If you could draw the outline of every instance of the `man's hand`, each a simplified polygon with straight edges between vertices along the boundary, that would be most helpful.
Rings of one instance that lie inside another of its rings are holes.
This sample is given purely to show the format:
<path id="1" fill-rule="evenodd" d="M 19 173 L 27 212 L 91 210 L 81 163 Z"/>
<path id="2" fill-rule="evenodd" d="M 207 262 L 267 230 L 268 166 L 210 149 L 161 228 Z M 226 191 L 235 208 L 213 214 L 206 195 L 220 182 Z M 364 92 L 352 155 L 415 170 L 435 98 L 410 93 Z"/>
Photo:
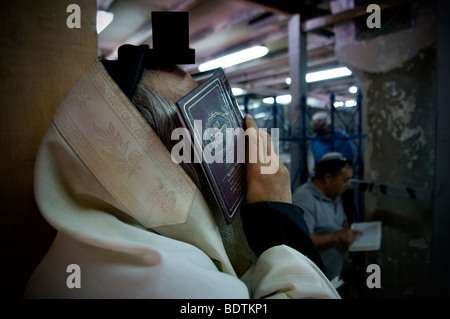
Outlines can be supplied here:
<path id="1" fill-rule="evenodd" d="M 289 172 L 276 154 L 273 148 L 270 135 L 266 132 L 258 129 L 257 125 L 248 113 L 244 118 L 246 130 L 251 129 L 248 137 L 247 148 L 247 204 L 265 201 L 272 201 L 292 203 L 292 196 L 290 186 L 290 177 Z M 262 174 L 262 169 L 276 166 L 278 170 L 269 170 L 270 173 Z M 248 161 L 251 157 L 257 162 Z M 255 152 L 255 149 L 257 154 L 249 154 L 249 152 Z"/>
<path id="2" fill-rule="evenodd" d="M 336 237 L 337 243 L 348 245 L 352 244 L 356 238 L 357 233 L 358 234 L 362 234 L 362 232 L 357 230 L 353 230 L 349 228 L 344 228 L 344 229 L 334 232 L 334 233 Z"/>
<path id="3" fill-rule="evenodd" d="M 353 243 L 356 238 L 356 234 L 362 234 L 362 232 L 357 230 L 353 230 L 349 228 L 344 228 L 334 232 L 318 234 L 319 233 L 312 233 L 311 238 L 314 243 L 319 250 L 325 249 L 334 245 L 339 244 L 349 245 Z"/>

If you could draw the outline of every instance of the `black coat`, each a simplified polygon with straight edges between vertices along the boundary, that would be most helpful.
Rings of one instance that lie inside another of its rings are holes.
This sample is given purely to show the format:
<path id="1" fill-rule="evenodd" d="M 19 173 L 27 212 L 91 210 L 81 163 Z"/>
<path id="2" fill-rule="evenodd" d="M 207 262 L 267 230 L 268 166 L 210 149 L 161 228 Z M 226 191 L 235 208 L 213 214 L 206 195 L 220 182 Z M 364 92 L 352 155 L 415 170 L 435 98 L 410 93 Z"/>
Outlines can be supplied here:
<path id="1" fill-rule="evenodd" d="M 287 203 L 277 202 L 260 202 L 252 204 L 243 205 L 241 209 L 241 215 L 245 234 L 250 247 L 254 253 L 258 256 L 271 247 L 284 244 L 298 251 L 307 257 L 312 261 L 326 274 L 322 260 L 316 247 L 312 241 L 306 224 L 304 220 L 302 209 L 295 205 Z"/>

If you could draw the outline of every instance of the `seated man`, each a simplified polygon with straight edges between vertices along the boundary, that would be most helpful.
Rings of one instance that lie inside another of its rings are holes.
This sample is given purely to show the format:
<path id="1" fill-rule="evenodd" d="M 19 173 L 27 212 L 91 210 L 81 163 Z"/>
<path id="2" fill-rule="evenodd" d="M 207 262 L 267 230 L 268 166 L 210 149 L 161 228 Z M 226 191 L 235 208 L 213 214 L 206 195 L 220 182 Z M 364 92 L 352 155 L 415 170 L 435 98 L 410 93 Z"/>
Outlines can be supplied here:
<path id="1" fill-rule="evenodd" d="M 226 223 L 209 191 L 200 167 L 186 163 L 180 165 L 172 161 L 170 151 L 175 142 L 170 137 L 173 129 L 181 125 L 177 117 L 175 103 L 198 85 L 190 75 L 177 67 L 156 64 L 145 69 L 137 80 L 136 94 L 124 95 L 122 74 L 104 69 L 108 63 L 96 60 L 75 85 L 56 111 L 53 120 L 44 137 L 36 160 L 35 177 L 35 196 L 43 217 L 58 231 L 54 242 L 30 279 L 24 297 L 29 298 L 261 298 L 270 297 L 293 298 L 339 298 L 338 293 L 320 269 L 321 260 L 306 230 L 301 210 L 291 203 L 289 172 L 280 161 L 276 174 L 260 175 L 260 162 L 247 164 L 247 202 L 231 225 Z M 79 288 L 70 283 L 71 277 L 67 271 L 73 263 L 79 266 L 81 279 Z M 270 161 L 279 161 L 268 138 L 259 146 L 272 151 Z M 248 115 L 245 119 L 246 127 L 258 128 Z"/>
<path id="2" fill-rule="evenodd" d="M 340 277 L 344 259 L 342 245 L 347 245 L 352 243 L 359 232 L 350 229 L 343 206 L 341 196 L 344 192 L 351 184 L 350 179 L 353 175 L 352 162 L 340 153 L 334 152 L 325 154 L 320 161 L 316 164 L 314 177 L 306 183 L 300 186 L 293 194 L 293 203 L 301 208 L 304 212 L 304 218 L 311 234 L 312 240 L 318 249 L 322 258 L 328 278 L 331 280 L 337 277 Z"/>

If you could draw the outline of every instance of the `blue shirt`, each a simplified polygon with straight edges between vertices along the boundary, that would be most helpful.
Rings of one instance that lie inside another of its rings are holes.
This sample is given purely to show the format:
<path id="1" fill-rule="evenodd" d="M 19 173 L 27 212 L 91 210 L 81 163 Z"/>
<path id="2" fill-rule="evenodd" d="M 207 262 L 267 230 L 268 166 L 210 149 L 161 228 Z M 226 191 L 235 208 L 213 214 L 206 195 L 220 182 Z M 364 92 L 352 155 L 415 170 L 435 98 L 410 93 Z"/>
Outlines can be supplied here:
<path id="1" fill-rule="evenodd" d="M 333 200 L 325 196 L 314 184 L 311 179 L 309 181 L 300 186 L 293 194 L 293 203 L 301 208 L 304 213 L 304 218 L 310 232 L 311 233 L 327 233 L 336 231 L 342 229 L 342 224 L 347 218 L 343 206 L 341 197 L 338 197 Z"/>
<path id="2" fill-rule="evenodd" d="M 310 144 L 314 157 L 315 162 L 319 162 L 323 155 L 330 152 L 339 152 L 345 156 L 354 164 L 354 145 L 348 134 L 344 132 L 339 130 L 334 130 L 334 138 L 332 141 L 331 136 L 325 137 L 321 137 L 317 136 L 312 139 Z M 334 142 L 334 148 L 332 147 Z"/>
<path id="3" fill-rule="evenodd" d="M 292 203 L 300 207 L 304 213 L 304 219 L 308 227 L 310 233 L 317 233 L 317 234 L 334 232 L 342 229 L 342 223 L 347 220 L 344 210 L 341 197 L 338 197 L 333 200 L 325 196 L 314 184 L 311 179 L 293 192 Z M 325 267 L 327 277 L 331 280 L 340 275 L 344 259 L 339 247 L 336 246 L 325 249 L 319 251 Z"/>

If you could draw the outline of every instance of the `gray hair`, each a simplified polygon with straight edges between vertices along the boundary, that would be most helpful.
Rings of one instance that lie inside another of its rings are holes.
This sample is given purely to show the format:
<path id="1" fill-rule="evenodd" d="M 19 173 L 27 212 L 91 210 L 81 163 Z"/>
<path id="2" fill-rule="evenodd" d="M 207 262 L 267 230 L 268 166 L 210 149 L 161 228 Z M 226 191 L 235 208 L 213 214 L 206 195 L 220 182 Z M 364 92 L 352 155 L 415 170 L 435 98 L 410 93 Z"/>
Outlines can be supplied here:
<path id="1" fill-rule="evenodd" d="M 178 140 L 172 140 L 171 137 L 173 130 L 182 126 L 177 114 L 175 102 L 169 101 L 164 98 L 145 83 L 151 83 L 152 78 L 158 70 L 145 70 L 141 80 L 138 85 L 134 96 L 132 102 L 144 118 L 150 125 L 163 143 L 170 152 L 175 144 L 179 142 Z M 191 163 L 180 163 L 181 166 L 200 190 L 203 193 L 208 191 L 207 183 L 202 174 L 200 165 L 196 163 L 192 159 Z"/>

